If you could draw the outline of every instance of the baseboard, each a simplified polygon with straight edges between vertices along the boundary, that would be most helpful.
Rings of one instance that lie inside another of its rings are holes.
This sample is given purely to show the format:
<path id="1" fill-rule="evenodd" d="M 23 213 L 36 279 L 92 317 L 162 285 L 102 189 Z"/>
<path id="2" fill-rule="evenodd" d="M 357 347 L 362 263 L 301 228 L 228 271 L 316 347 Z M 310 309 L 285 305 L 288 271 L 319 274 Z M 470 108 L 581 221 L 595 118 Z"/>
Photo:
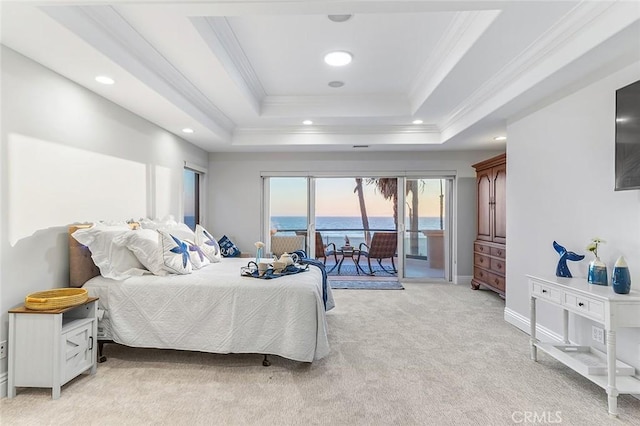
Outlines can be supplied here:
<path id="1" fill-rule="evenodd" d="M 9 373 L 5 372 L 1 374 L 0 375 L 0 398 L 4 398 L 7 397 L 8 385 L 8 374 Z"/>
<path id="2" fill-rule="evenodd" d="M 454 284 L 461 285 L 465 285 L 469 286 L 471 285 L 471 281 L 473 277 L 474 276 L 469 276 L 459 275 L 455 277 Z"/>
<path id="3" fill-rule="evenodd" d="M 517 312 L 505 307 L 504 314 L 504 320 L 508 323 L 518 328 L 527 334 L 530 334 L 530 319 Z M 563 341 L 563 337 L 549 329 L 538 324 L 536 324 L 536 336 L 539 340 L 561 342 Z"/>

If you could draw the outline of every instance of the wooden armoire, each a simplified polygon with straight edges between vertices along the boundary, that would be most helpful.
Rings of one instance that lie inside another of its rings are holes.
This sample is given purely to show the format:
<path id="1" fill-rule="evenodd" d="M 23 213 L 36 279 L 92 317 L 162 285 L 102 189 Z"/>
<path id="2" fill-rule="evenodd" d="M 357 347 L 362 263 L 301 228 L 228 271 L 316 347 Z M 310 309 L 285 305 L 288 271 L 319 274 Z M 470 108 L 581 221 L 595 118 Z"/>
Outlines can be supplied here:
<path id="1" fill-rule="evenodd" d="M 474 270 L 471 285 L 473 289 L 478 289 L 482 286 L 489 288 L 504 297 L 506 290 L 505 272 L 506 268 L 506 153 L 472 165 L 476 169 L 477 185 L 477 235 L 474 244 Z"/>

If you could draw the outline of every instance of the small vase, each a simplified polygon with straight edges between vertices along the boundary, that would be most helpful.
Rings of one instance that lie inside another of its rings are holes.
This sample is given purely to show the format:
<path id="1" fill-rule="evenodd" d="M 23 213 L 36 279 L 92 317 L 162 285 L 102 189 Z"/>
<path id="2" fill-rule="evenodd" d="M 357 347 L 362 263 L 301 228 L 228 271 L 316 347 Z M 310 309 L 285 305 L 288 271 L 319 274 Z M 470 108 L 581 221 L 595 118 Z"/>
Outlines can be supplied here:
<path id="1" fill-rule="evenodd" d="M 257 248 L 256 255 L 256 261 L 255 259 L 256 264 L 259 264 L 260 260 L 262 256 L 262 248 Z"/>
<path id="2" fill-rule="evenodd" d="M 588 274 L 588 282 L 591 284 L 607 286 L 608 284 L 607 273 L 607 269 L 606 264 L 599 259 L 599 257 L 597 257 L 589 263 Z"/>
<path id="3" fill-rule="evenodd" d="M 622 294 L 628 294 L 630 291 L 631 281 L 630 276 L 629 269 L 623 256 L 621 256 L 616 262 L 614 266 L 612 277 L 612 286 L 615 293 Z"/>

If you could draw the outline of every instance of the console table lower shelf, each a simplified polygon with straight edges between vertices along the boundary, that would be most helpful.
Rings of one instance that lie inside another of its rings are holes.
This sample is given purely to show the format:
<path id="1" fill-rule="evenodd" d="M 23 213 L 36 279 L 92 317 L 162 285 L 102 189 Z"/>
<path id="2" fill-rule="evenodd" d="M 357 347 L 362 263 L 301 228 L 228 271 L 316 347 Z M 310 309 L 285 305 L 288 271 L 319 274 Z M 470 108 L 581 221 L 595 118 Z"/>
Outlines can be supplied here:
<path id="1" fill-rule="evenodd" d="M 567 345 L 561 345 L 537 342 L 535 346 L 541 350 L 604 389 L 608 387 L 608 379 L 606 363 L 606 354 L 594 352 L 593 348 L 587 346 Z M 640 380 L 634 377 L 635 369 L 617 359 L 615 384 L 617 389 L 620 394 L 640 394 Z M 598 353 L 591 357 L 592 362 L 588 360 L 589 356 L 584 356 L 579 359 L 575 355 L 582 355 Z"/>

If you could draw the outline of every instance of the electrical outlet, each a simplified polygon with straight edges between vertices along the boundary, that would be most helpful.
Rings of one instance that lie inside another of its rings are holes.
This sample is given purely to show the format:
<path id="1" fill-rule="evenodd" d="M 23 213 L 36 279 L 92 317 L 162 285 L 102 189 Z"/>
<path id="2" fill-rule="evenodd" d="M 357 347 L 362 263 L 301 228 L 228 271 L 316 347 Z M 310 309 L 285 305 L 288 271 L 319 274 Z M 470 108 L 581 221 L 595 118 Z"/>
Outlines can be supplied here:
<path id="1" fill-rule="evenodd" d="M 593 340 L 602 344 L 605 344 L 604 329 L 599 327 L 593 326 L 592 327 L 592 338 Z"/>
<path id="2" fill-rule="evenodd" d="M 7 340 L 0 342 L 0 359 L 3 359 L 7 357 Z"/>

